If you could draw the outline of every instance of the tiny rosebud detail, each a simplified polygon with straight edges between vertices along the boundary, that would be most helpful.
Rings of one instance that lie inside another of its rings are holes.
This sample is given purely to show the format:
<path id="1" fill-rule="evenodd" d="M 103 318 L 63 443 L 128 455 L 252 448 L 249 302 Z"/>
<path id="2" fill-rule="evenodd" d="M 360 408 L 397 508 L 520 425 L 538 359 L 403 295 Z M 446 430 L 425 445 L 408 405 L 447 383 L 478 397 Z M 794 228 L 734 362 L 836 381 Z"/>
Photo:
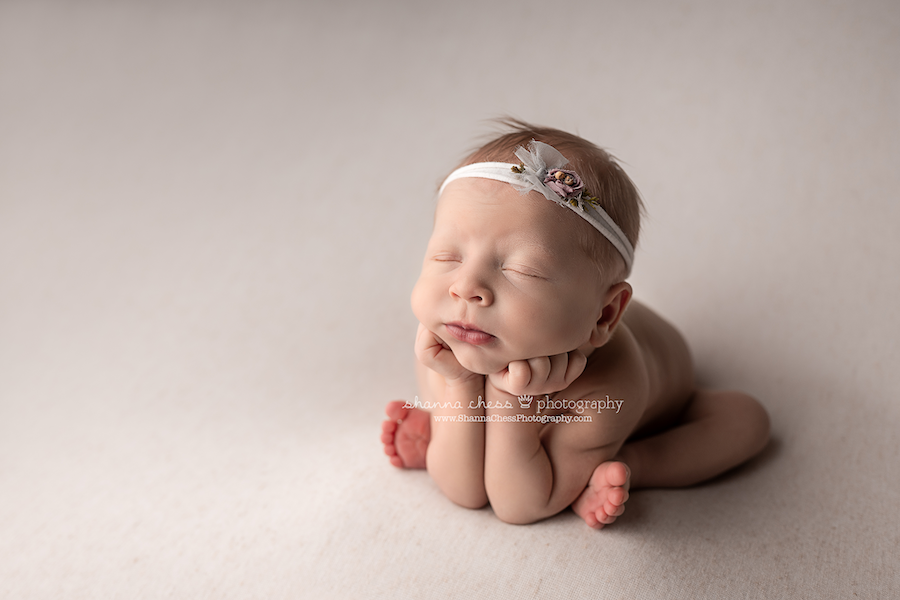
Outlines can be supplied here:
<path id="1" fill-rule="evenodd" d="M 575 172 L 561 169 L 555 169 L 550 171 L 544 179 L 543 183 L 561 197 L 568 200 L 578 198 L 584 190 L 584 185 L 580 178 Z"/>

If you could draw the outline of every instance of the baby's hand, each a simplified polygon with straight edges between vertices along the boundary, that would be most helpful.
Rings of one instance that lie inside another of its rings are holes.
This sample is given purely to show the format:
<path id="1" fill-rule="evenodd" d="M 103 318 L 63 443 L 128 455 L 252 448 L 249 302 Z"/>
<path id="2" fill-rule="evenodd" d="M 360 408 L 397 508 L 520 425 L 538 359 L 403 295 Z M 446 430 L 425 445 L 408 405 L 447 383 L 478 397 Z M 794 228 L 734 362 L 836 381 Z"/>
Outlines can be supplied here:
<path id="1" fill-rule="evenodd" d="M 450 348 L 433 333 L 420 323 L 418 327 L 415 345 L 415 352 L 418 359 L 424 366 L 435 371 L 441 375 L 448 381 L 463 381 L 478 376 L 460 365 Z"/>
<path id="2" fill-rule="evenodd" d="M 566 389 L 585 369 L 587 358 L 581 351 L 576 349 L 570 352 L 547 357 L 541 357 L 511 362 L 505 370 L 489 375 L 488 379 L 495 388 L 516 396 L 551 394 Z"/>

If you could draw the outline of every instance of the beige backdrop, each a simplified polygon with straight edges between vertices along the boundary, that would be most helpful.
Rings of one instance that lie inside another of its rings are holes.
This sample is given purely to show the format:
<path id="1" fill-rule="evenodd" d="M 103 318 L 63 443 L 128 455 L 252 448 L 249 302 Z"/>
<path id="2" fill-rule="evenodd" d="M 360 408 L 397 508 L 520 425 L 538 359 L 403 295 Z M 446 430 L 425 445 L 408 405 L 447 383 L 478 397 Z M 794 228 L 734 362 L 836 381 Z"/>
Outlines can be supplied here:
<path id="1" fill-rule="evenodd" d="M 898 442 L 900 242 L 900 11 L 894 1 L 532 1 L 130 2 L 0 1 L 0 598 L 886 598 L 900 587 Z M 443 498 L 425 474 L 390 468 L 377 439 L 384 403 L 415 395 L 411 351 L 415 322 L 407 304 L 429 229 L 436 183 L 488 128 L 484 120 L 503 113 L 575 131 L 619 155 L 645 196 L 648 212 L 632 281 L 638 296 L 677 323 L 693 346 L 700 378 L 709 385 L 737 387 L 759 396 L 772 414 L 774 440 L 763 456 L 737 472 L 690 490 L 636 492 L 616 526 L 597 533 L 569 513 L 529 527 L 505 526 L 490 512 L 459 509 Z"/>

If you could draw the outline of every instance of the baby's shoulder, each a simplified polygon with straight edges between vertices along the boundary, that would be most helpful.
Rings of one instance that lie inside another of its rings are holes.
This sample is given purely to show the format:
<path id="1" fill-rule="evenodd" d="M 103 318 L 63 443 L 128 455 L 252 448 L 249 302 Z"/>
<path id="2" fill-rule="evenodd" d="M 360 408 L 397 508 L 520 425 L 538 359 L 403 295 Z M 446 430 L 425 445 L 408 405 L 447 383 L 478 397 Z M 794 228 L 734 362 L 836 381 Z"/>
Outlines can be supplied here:
<path id="1" fill-rule="evenodd" d="M 603 440 L 614 432 L 633 432 L 678 412 L 693 389 L 693 369 L 686 343 L 678 331 L 666 321 L 643 305 L 632 303 L 609 342 L 591 353 L 583 373 L 565 390 L 556 394 L 556 398 L 581 400 L 581 408 L 598 409 L 591 426 Z"/>
<path id="2" fill-rule="evenodd" d="M 646 373 L 640 353 L 626 327 L 618 330 L 613 338 L 603 347 L 595 349 L 588 358 L 588 363 L 581 375 L 565 390 L 555 394 L 548 406 L 589 418 L 588 420 L 566 430 L 571 432 L 573 446 L 585 449 L 594 449 L 621 444 L 638 426 L 644 419 L 650 399 Z"/>

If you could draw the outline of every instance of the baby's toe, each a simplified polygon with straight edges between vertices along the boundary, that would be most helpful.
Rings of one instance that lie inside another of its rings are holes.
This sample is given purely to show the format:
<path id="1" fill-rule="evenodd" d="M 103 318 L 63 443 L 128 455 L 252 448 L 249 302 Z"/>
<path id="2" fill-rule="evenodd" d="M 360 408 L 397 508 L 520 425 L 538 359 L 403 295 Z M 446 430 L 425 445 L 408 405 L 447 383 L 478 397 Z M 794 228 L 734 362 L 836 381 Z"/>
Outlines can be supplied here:
<path id="1" fill-rule="evenodd" d="M 604 512 L 602 514 L 602 518 L 598 518 L 599 522 L 605 525 L 611 524 L 615 521 L 617 517 L 615 515 L 611 515 Z"/>
<path id="2" fill-rule="evenodd" d="M 623 463 L 617 462 L 610 465 L 610 467 L 606 473 L 606 479 L 610 486 L 617 487 L 625 486 L 628 481 L 629 474 L 628 467 Z"/>
<path id="3" fill-rule="evenodd" d="M 628 495 L 627 491 L 620 487 L 618 487 L 610 490 L 607 498 L 608 502 L 614 505 L 620 505 L 624 504 L 627 499 Z"/>
<path id="4" fill-rule="evenodd" d="M 625 507 L 623 503 L 618 505 L 610 503 L 608 503 L 604 506 L 604 510 L 607 515 L 611 517 L 616 517 L 621 516 L 625 511 Z"/>
<path id="5" fill-rule="evenodd" d="M 403 419 L 410 409 L 403 408 L 406 403 L 400 400 L 396 400 L 388 403 L 385 410 L 387 416 L 395 422 Z"/>

